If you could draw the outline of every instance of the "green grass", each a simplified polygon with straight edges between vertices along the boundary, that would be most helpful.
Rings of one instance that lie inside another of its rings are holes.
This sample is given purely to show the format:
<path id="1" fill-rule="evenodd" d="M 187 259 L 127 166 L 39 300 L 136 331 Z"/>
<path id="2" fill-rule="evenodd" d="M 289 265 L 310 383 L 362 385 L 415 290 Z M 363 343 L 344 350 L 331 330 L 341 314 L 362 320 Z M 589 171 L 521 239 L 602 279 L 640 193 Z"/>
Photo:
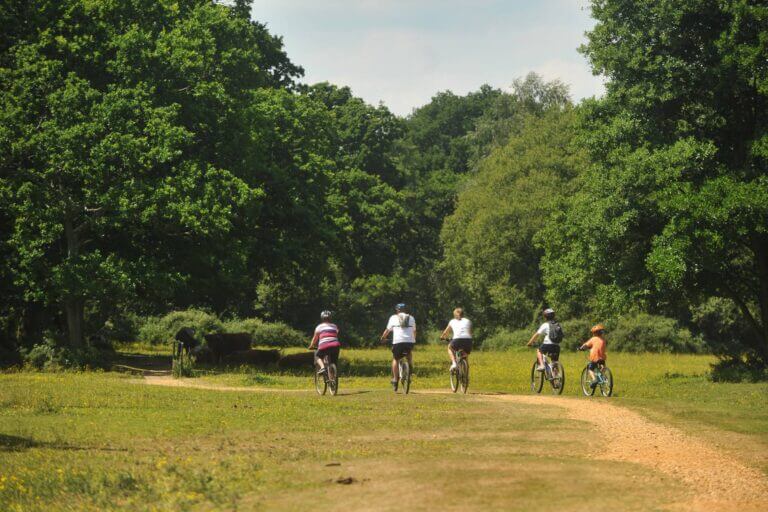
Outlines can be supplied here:
<path id="1" fill-rule="evenodd" d="M 546 494 L 557 497 L 559 507 L 568 510 L 652 510 L 672 501 L 683 491 L 674 480 L 630 463 L 597 461 L 591 456 L 602 448 L 600 438 L 589 424 L 562 419 L 558 409 L 499 402 L 485 396 L 417 393 L 427 389 L 447 389 L 447 353 L 436 347 L 426 347 L 415 353 L 416 373 L 412 396 L 393 395 L 388 389 L 388 353 L 383 350 L 345 350 L 340 397 L 317 397 L 312 390 L 310 373 L 241 370 L 189 379 L 198 384 L 305 390 L 297 392 L 244 392 L 146 386 L 138 379 L 110 373 L 0 373 L 0 510 L 209 510 L 236 509 L 297 510 L 314 501 L 331 500 L 341 508 L 411 509 L 510 510 L 533 508 L 541 497 L 543 479 L 550 484 Z M 743 459 L 764 469 L 768 420 L 765 404 L 767 384 L 712 384 L 705 376 L 712 358 L 695 356 L 609 354 L 609 362 L 617 377 L 615 404 L 636 408 L 649 416 L 705 436 L 736 436 L 755 457 Z M 480 352 L 473 354 L 471 391 L 527 393 L 532 351 L 519 352 Z M 583 355 L 565 354 L 563 358 L 568 377 L 566 394 L 577 399 L 577 373 L 583 365 Z M 353 476 L 353 485 L 339 485 L 334 480 Z"/>

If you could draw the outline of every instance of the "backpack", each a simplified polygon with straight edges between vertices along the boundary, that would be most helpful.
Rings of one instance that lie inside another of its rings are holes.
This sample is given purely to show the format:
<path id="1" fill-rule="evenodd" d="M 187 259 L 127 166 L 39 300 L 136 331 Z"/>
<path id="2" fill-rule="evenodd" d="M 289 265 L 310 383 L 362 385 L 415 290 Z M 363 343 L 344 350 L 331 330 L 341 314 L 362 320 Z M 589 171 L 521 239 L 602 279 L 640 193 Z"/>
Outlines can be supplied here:
<path id="1" fill-rule="evenodd" d="M 398 315 L 400 326 L 402 328 L 406 328 L 410 326 L 410 315 L 404 313 L 404 316 Z"/>
<path id="2" fill-rule="evenodd" d="M 564 332 L 560 324 L 556 321 L 553 320 L 549 322 L 549 338 L 553 343 L 558 344 L 563 340 L 564 336 Z"/>

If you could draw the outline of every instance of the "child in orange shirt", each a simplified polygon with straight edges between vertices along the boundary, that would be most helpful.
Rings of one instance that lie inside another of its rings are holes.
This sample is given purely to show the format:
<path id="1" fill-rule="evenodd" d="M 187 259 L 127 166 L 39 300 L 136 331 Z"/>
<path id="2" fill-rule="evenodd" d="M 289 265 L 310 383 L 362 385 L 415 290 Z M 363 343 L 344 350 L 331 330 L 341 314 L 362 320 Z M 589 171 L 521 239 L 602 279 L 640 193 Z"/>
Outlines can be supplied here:
<path id="1" fill-rule="evenodd" d="M 604 337 L 605 332 L 605 328 L 601 323 L 591 328 L 592 337 L 579 348 L 579 350 L 590 349 L 588 369 L 591 380 L 590 385 L 593 389 L 596 385 L 596 380 L 594 370 L 600 366 L 605 364 L 606 356 L 606 341 Z"/>

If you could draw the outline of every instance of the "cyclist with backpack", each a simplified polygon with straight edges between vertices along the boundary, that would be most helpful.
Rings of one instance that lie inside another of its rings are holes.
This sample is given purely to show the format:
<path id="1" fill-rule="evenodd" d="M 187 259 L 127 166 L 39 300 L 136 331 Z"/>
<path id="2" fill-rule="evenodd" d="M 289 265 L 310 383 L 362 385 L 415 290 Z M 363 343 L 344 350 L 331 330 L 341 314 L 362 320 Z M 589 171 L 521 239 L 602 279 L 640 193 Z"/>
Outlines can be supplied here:
<path id="1" fill-rule="evenodd" d="M 544 371 L 543 357 L 542 354 L 547 354 L 551 357 L 552 361 L 558 361 L 560 352 L 560 343 L 564 337 L 564 333 L 561 326 L 555 319 L 555 312 L 550 308 L 543 310 L 545 321 L 532 336 L 527 344 L 530 348 L 540 336 L 544 336 L 543 342 L 537 350 L 537 358 L 538 362 L 537 371 Z"/>
<path id="2" fill-rule="evenodd" d="M 413 369 L 412 356 L 412 349 L 415 343 L 416 337 L 416 322 L 414 317 L 406 312 L 406 305 L 402 303 L 396 305 L 395 310 L 395 314 L 390 317 L 386 328 L 382 334 L 380 340 L 382 344 L 391 332 L 393 334 L 392 349 L 393 358 L 392 363 L 392 385 L 395 392 L 398 388 L 399 376 L 398 362 L 403 356 L 407 357 L 410 368 Z"/>
<path id="3" fill-rule="evenodd" d="M 331 323 L 332 312 L 325 310 L 320 315 L 321 322 L 315 329 L 313 337 L 310 343 L 309 349 L 318 348 L 315 352 L 315 359 L 320 368 L 317 374 L 323 374 L 326 370 L 322 359 L 327 355 L 332 363 L 337 364 L 339 356 L 341 344 L 338 336 L 339 330 L 335 323 Z"/>

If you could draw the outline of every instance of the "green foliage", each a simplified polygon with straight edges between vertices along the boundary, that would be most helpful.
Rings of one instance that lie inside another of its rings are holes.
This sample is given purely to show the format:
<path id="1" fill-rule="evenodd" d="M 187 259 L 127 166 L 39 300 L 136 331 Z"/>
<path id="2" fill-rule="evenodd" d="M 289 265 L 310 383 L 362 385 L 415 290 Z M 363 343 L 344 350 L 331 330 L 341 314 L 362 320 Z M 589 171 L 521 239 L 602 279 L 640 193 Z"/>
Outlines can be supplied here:
<path id="1" fill-rule="evenodd" d="M 441 265 L 441 274 L 449 294 L 455 302 L 471 307 L 477 323 L 492 328 L 499 326 L 521 327 L 530 323 L 532 314 L 540 307 L 543 297 L 539 267 L 542 252 L 534 243 L 534 238 L 571 190 L 570 182 L 586 164 L 584 153 L 573 144 L 574 118 L 572 110 L 552 110 L 540 118 L 528 118 L 518 135 L 513 136 L 505 146 L 495 150 L 481 163 L 478 173 L 464 186 L 459 194 L 455 212 L 446 218 L 441 234 L 445 257 Z"/>
<path id="2" fill-rule="evenodd" d="M 167 344 L 172 343 L 176 334 L 181 328 L 190 327 L 195 330 L 195 338 L 202 343 L 204 334 L 224 332 L 224 325 L 215 314 L 208 311 L 197 309 L 190 309 L 182 311 L 175 311 L 160 317 L 148 317 L 139 330 L 139 341 L 155 344 Z"/>
<path id="3" fill-rule="evenodd" d="M 231 333 L 239 333 L 243 332 L 251 334 L 254 346 L 298 347 L 304 346 L 308 346 L 310 338 L 303 333 L 281 322 L 265 322 L 257 318 L 247 318 L 229 320 L 223 324 L 223 331 Z"/>
<path id="4" fill-rule="evenodd" d="M 81 369 L 108 368 L 115 352 L 106 348 L 89 346 L 73 349 L 69 347 L 60 345 L 50 340 L 46 340 L 42 343 L 36 344 L 29 348 L 20 348 L 21 359 L 25 367 L 32 369 L 46 371 L 60 371 L 70 369 Z"/>
<path id="5" fill-rule="evenodd" d="M 692 335 L 688 329 L 681 328 L 674 319 L 655 315 L 642 313 L 634 315 L 620 317 L 616 322 L 615 327 L 608 334 L 608 350 L 629 352 L 686 353 L 698 353 L 704 350 L 704 344 Z"/>
<path id="6" fill-rule="evenodd" d="M 173 357 L 172 362 L 172 369 L 171 373 L 174 378 L 194 377 L 194 365 L 195 361 L 193 356 L 183 353 L 179 356 Z"/>
<path id="7" fill-rule="evenodd" d="M 610 77 L 604 100 L 585 102 L 582 121 L 583 140 L 595 165 L 584 174 L 578 191 L 542 237 L 546 252 L 542 267 L 549 300 L 571 315 L 591 311 L 603 314 L 648 311 L 684 318 L 690 306 L 713 296 L 731 299 L 756 336 L 741 339 L 738 350 L 768 363 L 768 184 L 768 159 L 765 151 L 768 122 L 761 114 L 768 106 L 768 69 L 764 63 L 767 6 L 746 0 L 724 3 L 702 0 L 677 3 L 606 1 L 593 1 L 592 12 L 597 21 L 583 49 L 596 71 Z"/>

